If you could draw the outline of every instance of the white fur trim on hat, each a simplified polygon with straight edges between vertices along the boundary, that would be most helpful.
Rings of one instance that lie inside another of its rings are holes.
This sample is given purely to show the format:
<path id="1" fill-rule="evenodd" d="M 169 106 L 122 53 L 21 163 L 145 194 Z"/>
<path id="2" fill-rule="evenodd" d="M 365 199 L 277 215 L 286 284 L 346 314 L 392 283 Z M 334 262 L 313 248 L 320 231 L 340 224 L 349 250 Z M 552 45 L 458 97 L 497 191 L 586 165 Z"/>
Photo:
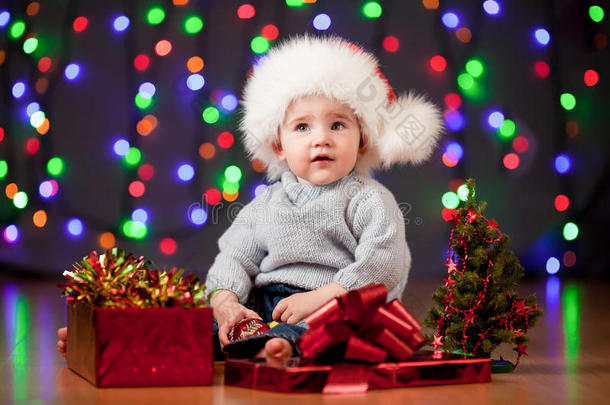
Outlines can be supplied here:
<path id="1" fill-rule="evenodd" d="M 322 95 L 335 99 L 350 106 L 359 120 L 367 145 L 365 152 L 356 162 L 356 171 L 368 175 L 371 169 L 389 167 L 394 164 L 420 163 L 429 157 L 442 130 L 441 116 L 437 108 L 419 96 L 409 94 L 395 98 L 393 91 L 379 70 L 376 57 L 338 37 L 316 37 L 304 35 L 291 39 L 270 50 L 254 67 L 245 87 L 241 102 L 244 110 L 240 125 L 243 135 L 243 143 L 250 158 L 260 159 L 267 166 L 267 177 L 269 181 L 277 180 L 288 167 L 286 163 L 279 160 L 273 151 L 272 143 L 278 140 L 278 130 L 284 118 L 286 109 L 293 100 L 301 96 Z"/>

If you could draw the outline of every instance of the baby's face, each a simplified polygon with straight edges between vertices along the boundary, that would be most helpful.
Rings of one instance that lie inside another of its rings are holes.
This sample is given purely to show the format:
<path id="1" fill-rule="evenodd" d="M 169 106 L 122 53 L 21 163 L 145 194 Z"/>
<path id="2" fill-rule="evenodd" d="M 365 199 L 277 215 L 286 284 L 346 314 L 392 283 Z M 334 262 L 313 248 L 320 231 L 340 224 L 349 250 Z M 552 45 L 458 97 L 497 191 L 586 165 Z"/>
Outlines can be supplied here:
<path id="1" fill-rule="evenodd" d="M 280 161 L 287 161 L 290 170 L 296 175 L 300 182 L 319 185 L 329 184 L 348 174 L 355 166 L 357 158 L 363 153 L 360 128 L 357 118 L 349 106 L 323 96 L 304 96 L 293 101 L 286 110 L 284 120 L 279 129 L 279 136 L 281 145 L 274 145 L 274 150 Z"/>

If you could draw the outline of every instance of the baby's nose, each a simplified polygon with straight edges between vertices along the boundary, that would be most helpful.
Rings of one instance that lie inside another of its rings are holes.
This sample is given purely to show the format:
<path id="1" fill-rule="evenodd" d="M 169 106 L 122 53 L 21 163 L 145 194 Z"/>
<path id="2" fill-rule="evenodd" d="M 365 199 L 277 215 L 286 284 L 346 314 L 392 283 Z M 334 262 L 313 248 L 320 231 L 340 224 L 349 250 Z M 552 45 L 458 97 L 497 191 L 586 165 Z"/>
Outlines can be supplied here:
<path id="1" fill-rule="evenodd" d="M 330 145 L 331 141 L 331 139 L 327 131 L 323 130 L 319 130 L 321 131 L 317 131 L 313 139 L 313 145 L 316 146 L 321 146 Z"/>

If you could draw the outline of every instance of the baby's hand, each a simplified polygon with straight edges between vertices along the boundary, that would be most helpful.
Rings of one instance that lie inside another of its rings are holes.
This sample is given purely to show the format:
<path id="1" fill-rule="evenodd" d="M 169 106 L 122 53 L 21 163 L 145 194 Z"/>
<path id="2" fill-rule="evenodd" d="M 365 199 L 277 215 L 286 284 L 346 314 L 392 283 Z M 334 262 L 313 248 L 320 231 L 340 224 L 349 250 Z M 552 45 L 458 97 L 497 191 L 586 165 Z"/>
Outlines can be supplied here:
<path id="1" fill-rule="evenodd" d="M 297 293 L 280 300 L 274 309 L 272 316 L 275 321 L 296 324 L 324 304 L 334 297 L 340 296 L 348 291 L 338 283 L 332 282 L 315 290 L 302 293 Z"/>
<path id="2" fill-rule="evenodd" d="M 262 319 L 257 313 L 239 304 L 237 296 L 229 290 L 219 290 L 213 295 L 210 303 L 213 308 L 215 318 L 218 323 L 219 329 L 218 335 L 221 346 L 222 347 L 229 343 L 227 334 L 233 325 L 243 319 L 250 318 Z"/>
<path id="3" fill-rule="evenodd" d="M 293 324 L 296 324 L 319 307 L 328 301 L 327 297 L 316 290 L 306 292 L 293 294 L 279 301 L 275 308 L 274 308 L 272 316 L 275 321 Z"/>

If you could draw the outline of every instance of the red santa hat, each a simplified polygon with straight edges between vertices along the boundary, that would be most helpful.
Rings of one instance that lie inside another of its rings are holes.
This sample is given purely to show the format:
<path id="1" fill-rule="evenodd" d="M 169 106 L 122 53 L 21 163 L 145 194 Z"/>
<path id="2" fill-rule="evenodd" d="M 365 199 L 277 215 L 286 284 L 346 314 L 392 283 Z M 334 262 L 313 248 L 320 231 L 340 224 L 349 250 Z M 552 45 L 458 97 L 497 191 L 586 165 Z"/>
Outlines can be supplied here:
<path id="1" fill-rule="evenodd" d="M 289 104 L 298 97 L 312 95 L 323 95 L 337 100 L 350 106 L 358 119 L 367 146 L 363 155 L 359 157 L 355 168 L 357 172 L 369 175 L 370 171 L 379 168 L 387 168 L 395 164 L 421 163 L 430 156 L 443 129 L 441 115 L 437 107 L 421 96 L 410 93 L 397 96 L 379 69 L 377 59 L 371 54 L 339 37 L 317 37 L 306 35 L 289 39 L 271 50 L 255 64 L 245 86 L 241 102 L 244 112 L 240 125 L 243 135 L 242 141 L 250 158 L 261 160 L 266 166 L 268 181 L 277 180 L 288 167 L 287 163 L 279 160 L 273 151 L 272 142 L 279 142 L 278 130 Z"/>

